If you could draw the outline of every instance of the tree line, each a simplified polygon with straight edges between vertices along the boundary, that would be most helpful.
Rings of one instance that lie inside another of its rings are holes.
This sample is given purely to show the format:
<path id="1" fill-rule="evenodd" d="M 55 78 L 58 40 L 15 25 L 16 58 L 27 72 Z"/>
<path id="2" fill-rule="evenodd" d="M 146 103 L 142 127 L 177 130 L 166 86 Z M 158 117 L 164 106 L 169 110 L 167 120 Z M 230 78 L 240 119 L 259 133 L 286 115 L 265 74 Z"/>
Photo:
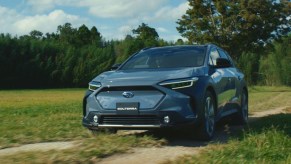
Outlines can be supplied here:
<path id="1" fill-rule="evenodd" d="M 158 34 L 155 29 L 150 27 L 146 24 L 142 23 L 138 28 L 132 31 L 135 36 L 127 35 L 124 40 L 105 41 L 95 26 L 90 29 L 84 24 L 78 28 L 73 28 L 70 23 L 66 23 L 57 27 L 57 32 L 44 34 L 40 31 L 34 30 L 27 35 L 18 37 L 7 34 L 0 34 L 0 88 L 40 88 L 73 87 L 85 87 L 91 79 L 102 72 L 109 70 L 114 63 L 121 63 L 131 55 L 141 49 L 146 47 L 172 45 L 173 43 L 167 42 L 159 38 Z"/>
<path id="2" fill-rule="evenodd" d="M 100 73 L 107 70 L 115 63 L 121 63 L 131 55 L 143 48 L 148 47 L 173 45 L 213 43 L 226 49 L 235 60 L 238 66 L 246 75 L 247 80 L 249 84 L 277 85 L 287 85 L 291 86 L 291 59 L 290 14 L 291 2 L 283 0 L 279 2 L 268 0 L 247 1 L 241 0 L 229 1 L 189 0 L 189 8 L 183 16 L 177 22 L 178 25 L 177 30 L 189 41 L 184 41 L 180 38 L 175 42 L 169 42 L 161 39 L 155 29 L 143 23 L 133 30 L 131 35 L 127 35 L 124 39 L 107 41 L 102 36 L 96 27 L 88 28 L 85 24 L 75 29 L 69 22 L 58 26 L 56 32 L 43 34 L 41 31 L 33 30 L 27 35 L 17 37 L 9 34 L 0 34 L 0 88 L 42 88 L 75 87 L 85 87 L 91 79 Z"/>

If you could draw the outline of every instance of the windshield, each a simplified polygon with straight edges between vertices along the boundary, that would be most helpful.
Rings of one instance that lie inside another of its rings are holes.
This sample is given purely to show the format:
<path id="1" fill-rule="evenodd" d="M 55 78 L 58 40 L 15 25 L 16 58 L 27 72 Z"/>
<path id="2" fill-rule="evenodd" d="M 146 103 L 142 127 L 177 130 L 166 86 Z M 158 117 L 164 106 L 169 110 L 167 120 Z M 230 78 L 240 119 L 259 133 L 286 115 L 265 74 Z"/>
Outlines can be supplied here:
<path id="1" fill-rule="evenodd" d="M 185 46 L 181 46 L 179 47 L 170 47 L 151 49 L 139 52 L 139 53 L 134 56 L 124 64 L 121 68 L 122 70 L 133 69 L 142 69 L 167 68 L 188 67 L 195 67 L 202 66 L 204 62 L 205 56 L 205 47 Z"/>

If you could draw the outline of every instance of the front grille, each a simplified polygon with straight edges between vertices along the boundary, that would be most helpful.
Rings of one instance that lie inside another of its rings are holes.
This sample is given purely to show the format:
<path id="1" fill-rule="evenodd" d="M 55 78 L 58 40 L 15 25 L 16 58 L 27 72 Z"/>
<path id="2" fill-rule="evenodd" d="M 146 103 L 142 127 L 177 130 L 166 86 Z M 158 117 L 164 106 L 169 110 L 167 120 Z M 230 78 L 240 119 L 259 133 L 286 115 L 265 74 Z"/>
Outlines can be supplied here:
<path id="1" fill-rule="evenodd" d="M 116 105 L 117 103 L 121 103 L 138 102 L 140 106 L 139 107 L 140 110 L 143 110 L 154 109 L 163 98 L 164 98 L 165 94 L 164 94 L 158 90 L 153 87 L 149 86 L 134 86 L 132 87 L 109 87 L 111 88 L 104 87 L 101 91 L 97 93 L 96 98 L 101 107 L 106 110 L 114 110 L 116 109 Z M 127 98 L 123 96 L 124 92 L 131 92 L 134 96 L 130 98 Z"/>
<path id="2" fill-rule="evenodd" d="M 101 119 L 101 124 L 120 125 L 159 125 L 160 123 L 159 118 L 155 116 L 116 116 L 112 115 L 114 116 L 102 116 Z"/>
<path id="3" fill-rule="evenodd" d="M 157 89 L 151 86 L 117 86 L 119 87 L 114 86 L 112 87 L 111 85 L 110 87 L 106 87 L 102 88 L 99 92 L 115 91 L 148 91 L 157 90 Z"/>

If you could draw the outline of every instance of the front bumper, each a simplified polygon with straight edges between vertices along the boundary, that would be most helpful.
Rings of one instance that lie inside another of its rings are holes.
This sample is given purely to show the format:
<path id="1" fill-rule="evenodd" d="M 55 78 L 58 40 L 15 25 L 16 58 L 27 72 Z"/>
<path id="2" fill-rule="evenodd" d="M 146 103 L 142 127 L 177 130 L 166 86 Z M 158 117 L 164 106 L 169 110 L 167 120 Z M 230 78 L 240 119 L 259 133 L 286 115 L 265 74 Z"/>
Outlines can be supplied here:
<path id="1" fill-rule="evenodd" d="M 194 96 L 188 95 L 159 86 L 155 86 L 157 90 L 164 94 L 163 98 L 152 108 L 142 109 L 139 110 L 138 114 L 133 114 L 121 115 L 116 112 L 116 109 L 105 109 L 100 103 L 97 98 L 98 91 L 92 92 L 87 92 L 84 98 L 84 116 L 82 122 L 84 126 L 90 129 L 106 128 L 127 129 L 144 129 L 167 128 L 175 128 L 186 127 L 194 125 L 197 121 L 197 113 Z M 164 117 L 167 116 L 170 118 L 170 122 L 165 122 Z M 94 116 L 98 117 L 98 121 L 94 123 Z M 190 89 L 195 89 L 193 88 L 187 88 Z"/>
<path id="2" fill-rule="evenodd" d="M 146 113 L 148 114 L 130 115 L 116 115 L 115 113 L 109 114 L 104 114 L 96 112 L 89 112 L 91 113 L 87 117 L 83 117 L 83 126 L 84 126 L 90 129 L 107 128 L 128 129 L 144 129 L 165 128 L 169 128 L 182 127 L 186 126 L 187 127 L 190 125 L 194 125 L 196 121 L 196 118 L 186 118 L 182 116 L 177 112 L 172 112 L 174 111 L 165 112 L 165 111 L 158 114 L 152 114 Z M 169 116 L 170 120 L 167 124 L 164 120 L 165 116 Z M 98 122 L 94 122 L 93 120 L 94 115 L 98 117 Z"/>

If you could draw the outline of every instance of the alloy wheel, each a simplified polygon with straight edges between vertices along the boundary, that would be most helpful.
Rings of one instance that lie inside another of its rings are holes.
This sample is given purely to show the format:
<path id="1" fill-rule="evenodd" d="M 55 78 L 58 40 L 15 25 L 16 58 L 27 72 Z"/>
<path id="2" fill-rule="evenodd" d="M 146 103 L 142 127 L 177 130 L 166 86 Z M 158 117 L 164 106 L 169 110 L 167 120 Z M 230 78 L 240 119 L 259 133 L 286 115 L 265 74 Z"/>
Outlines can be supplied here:
<path id="1" fill-rule="evenodd" d="M 205 107 L 205 124 L 206 132 L 207 132 L 209 136 L 213 136 L 212 135 L 214 131 L 214 126 L 215 122 L 214 118 L 215 114 L 214 109 L 214 104 L 212 99 L 210 96 L 206 98 Z"/>
<path id="2" fill-rule="evenodd" d="M 243 118 L 246 123 L 248 119 L 248 101 L 247 96 L 245 92 L 243 92 L 242 97 L 242 105 L 241 103 L 242 112 L 241 110 Z"/>

